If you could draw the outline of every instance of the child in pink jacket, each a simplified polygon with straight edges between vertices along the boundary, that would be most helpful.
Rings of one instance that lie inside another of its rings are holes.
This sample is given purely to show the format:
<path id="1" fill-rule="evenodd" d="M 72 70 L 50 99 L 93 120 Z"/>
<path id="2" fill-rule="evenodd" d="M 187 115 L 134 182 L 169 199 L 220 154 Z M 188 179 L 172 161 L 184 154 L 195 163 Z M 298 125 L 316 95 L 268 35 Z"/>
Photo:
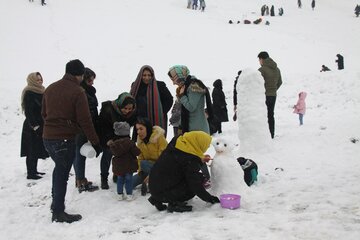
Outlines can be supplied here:
<path id="1" fill-rule="evenodd" d="M 299 98 L 296 105 L 294 105 L 294 109 L 293 113 L 295 113 L 299 115 L 300 126 L 301 125 L 303 125 L 303 117 L 305 113 L 306 109 L 306 106 L 305 99 L 307 95 L 307 93 L 305 92 L 300 92 L 299 94 Z"/>

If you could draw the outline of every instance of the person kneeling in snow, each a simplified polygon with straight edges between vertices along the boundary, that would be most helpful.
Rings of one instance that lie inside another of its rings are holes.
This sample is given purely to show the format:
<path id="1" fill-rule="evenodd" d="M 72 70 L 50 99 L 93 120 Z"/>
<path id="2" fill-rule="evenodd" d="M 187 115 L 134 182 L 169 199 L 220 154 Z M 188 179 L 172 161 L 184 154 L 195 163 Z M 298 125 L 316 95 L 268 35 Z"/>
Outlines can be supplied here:
<path id="1" fill-rule="evenodd" d="M 201 165 L 211 159 L 209 155 L 204 155 L 205 151 L 209 148 L 212 139 L 210 135 L 201 131 L 187 132 L 183 135 L 173 139 L 162 153 L 150 172 L 149 179 L 149 186 L 151 197 L 147 200 L 160 211 L 167 209 L 170 212 L 185 212 L 192 211 L 192 207 L 185 202 L 191 199 L 196 195 L 202 200 L 213 204 L 220 202 L 218 197 L 212 195 L 206 191 L 203 185 L 204 177 L 200 171 Z M 167 206 L 162 203 L 169 203 Z"/>

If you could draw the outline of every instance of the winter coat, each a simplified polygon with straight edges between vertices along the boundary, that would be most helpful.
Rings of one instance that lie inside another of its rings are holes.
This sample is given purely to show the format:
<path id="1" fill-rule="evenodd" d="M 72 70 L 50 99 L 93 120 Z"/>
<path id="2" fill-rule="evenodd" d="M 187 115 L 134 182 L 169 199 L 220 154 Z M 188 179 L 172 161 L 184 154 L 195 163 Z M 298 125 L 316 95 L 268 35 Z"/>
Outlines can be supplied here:
<path id="1" fill-rule="evenodd" d="M 101 144 L 103 147 L 107 147 L 106 143 L 110 140 L 115 138 L 115 135 L 113 127 L 114 122 L 127 122 L 130 126 L 134 126 L 134 125 L 136 121 L 136 113 L 134 112 L 127 116 L 124 116 L 118 109 L 113 101 L 106 101 L 102 103 L 102 105 L 98 119 L 99 131 L 99 135 Z"/>
<path id="2" fill-rule="evenodd" d="M 154 71 L 151 66 L 145 65 L 140 70 L 135 81 L 131 85 L 131 89 L 130 94 L 136 99 L 137 111 L 137 117 L 145 117 L 151 120 L 152 125 L 157 125 L 163 128 L 166 133 L 167 129 L 167 114 L 171 108 L 173 103 L 173 97 L 164 82 L 156 80 Z M 142 80 L 142 75 L 145 70 L 149 70 L 153 77 L 151 83 L 145 84 Z"/>
<path id="3" fill-rule="evenodd" d="M 138 137 L 137 138 L 137 146 L 140 150 L 141 152 L 139 156 L 138 157 L 138 165 L 141 166 L 140 161 L 144 160 L 148 160 L 153 162 L 157 161 L 160 155 L 166 147 L 167 147 L 168 143 L 164 135 L 165 131 L 161 128 L 158 126 L 154 126 L 148 143 L 146 143 Z M 139 171 L 141 170 L 139 166 Z"/>
<path id="4" fill-rule="evenodd" d="M 50 85 L 45 91 L 42 102 L 42 116 L 44 120 L 44 124 L 43 139 L 74 139 L 76 135 L 83 131 L 89 141 L 95 145 L 99 143 L 99 139 L 94 128 L 89 109 L 87 98 L 84 90 L 76 78 L 70 74 L 65 74 L 62 79 Z"/>
<path id="5" fill-rule="evenodd" d="M 179 101 L 175 101 L 171 112 L 171 116 L 169 120 L 170 124 L 174 127 L 178 127 L 180 126 L 181 118 L 181 109 L 182 105 Z"/>
<path id="6" fill-rule="evenodd" d="M 188 86 L 185 91 L 184 95 L 180 96 L 179 100 L 182 104 L 181 119 L 181 125 L 183 132 L 194 131 L 203 131 L 210 134 L 208 122 L 205 113 L 205 102 L 206 94 L 210 95 L 206 87 L 200 80 L 193 78 L 190 75 L 184 83 Z M 211 103 L 211 99 L 207 101 L 207 108 L 212 108 Z M 211 110 L 211 116 L 214 111 Z"/>
<path id="7" fill-rule="evenodd" d="M 265 95 L 268 96 L 275 96 L 277 95 L 277 91 L 280 87 L 282 84 L 282 80 L 280 71 L 276 63 L 270 58 L 268 58 L 263 60 L 263 64 L 259 69 L 260 72 L 264 79 L 265 83 L 264 82 L 265 90 Z"/>
<path id="8" fill-rule="evenodd" d="M 223 122 L 228 122 L 228 118 L 227 105 L 225 98 L 225 95 L 222 89 L 222 85 L 221 80 L 216 80 L 213 85 L 214 87 L 212 94 L 213 106 L 214 118 L 218 120 L 216 121 Z"/>
<path id="9" fill-rule="evenodd" d="M 45 159 L 49 156 L 43 145 L 42 133 L 43 127 L 43 120 L 41 114 L 42 102 L 43 94 L 36 93 L 31 91 L 26 91 L 24 95 L 24 111 L 26 119 L 23 124 L 22 132 L 20 156 L 23 157 L 27 156 L 33 158 L 37 158 L 35 159 L 41 158 Z M 39 129 L 35 131 L 33 128 L 36 126 L 39 126 Z"/>
<path id="10" fill-rule="evenodd" d="M 204 137 L 205 133 L 201 132 L 202 135 L 198 135 L 199 131 L 192 131 L 173 139 L 154 165 L 151 170 L 149 177 L 149 187 L 150 191 L 153 196 L 165 195 L 164 192 L 171 192 L 171 195 L 180 196 L 185 193 L 176 193 L 173 189 L 177 189 L 179 185 L 184 185 L 184 189 L 189 189 L 192 193 L 204 201 L 211 202 L 211 196 L 205 189 L 203 185 L 204 177 L 200 170 L 202 163 L 201 158 L 209 146 L 212 138 L 208 134 Z"/>
<path id="11" fill-rule="evenodd" d="M 129 138 L 131 137 L 124 137 L 116 140 L 111 143 L 110 144 L 110 149 L 114 157 L 112 159 L 112 168 L 114 175 L 118 176 L 122 176 L 126 174 L 127 173 L 132 173 L 137 171 L 138 170 L 138 166 L 137 157 L 140 153 L 140 149 L 136 147 L 135 143 Z"/>
<path id="12" fill-rule="evenodd" d="M 299 94 L 299 98 L 296 105 L 295 104 L 293 113 L 300 114 L 305 114 L 306 110 L 306 106 L 305 99 L 307 95 L 307 93 L 305 92 L 300 92 Z"/>

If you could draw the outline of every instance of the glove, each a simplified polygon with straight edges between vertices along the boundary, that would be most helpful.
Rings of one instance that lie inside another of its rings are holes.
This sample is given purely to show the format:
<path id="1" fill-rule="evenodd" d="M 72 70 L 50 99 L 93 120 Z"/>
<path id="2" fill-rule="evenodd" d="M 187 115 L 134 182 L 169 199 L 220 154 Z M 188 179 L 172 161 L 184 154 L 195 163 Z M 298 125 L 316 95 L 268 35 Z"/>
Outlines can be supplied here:
<path id="1" fill-rule="evenodd" d="M 100 145 L 99 144 L 97 145 L 93 145 L 91 146 L 95 149 L 96 153 L 96 157 L 98 157 L 102 151 L 102 149 Z"/>
<path id="2" fill-rule="evenodd" d="M 42 138 L 43 130 L 43 128 L 39 126 L 37 126 L 35 127 L 34 128 L 35 133 L 38 137 Z"/>
<path id="3" fill-rule="evenodd" d="M 216 196 L 211 196 L 210 201 L 209 202 L 213 204 L 218 203 L 220 203 L 220 201 L 218 197 Z"/>

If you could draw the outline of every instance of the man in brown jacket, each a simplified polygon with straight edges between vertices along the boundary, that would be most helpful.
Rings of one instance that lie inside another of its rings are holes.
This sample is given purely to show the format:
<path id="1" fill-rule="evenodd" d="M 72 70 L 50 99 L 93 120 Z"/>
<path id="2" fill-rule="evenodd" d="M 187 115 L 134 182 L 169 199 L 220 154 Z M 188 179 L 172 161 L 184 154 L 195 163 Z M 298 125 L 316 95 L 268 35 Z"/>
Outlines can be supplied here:
<path id="1" fill-rule="evenodd" d="M 52 179 L 52 202 L 51 206 L 53 222 L 64 222 L 71 223 L 82 218 L 80 214 L 67 214 L 65 211 L 65 198 L 68 178 L 75 156 L 75 137 L 81 130 L 93 145 L 98 156 L 101 151 L 99 140 L 94 128 L 89 110 L 87 98 L 83 88 L 80 87 L 85 68 L 83 64 L 79 59 L 69 61 L 66 65 L 66 72 L 62 79 L 50 85 L 46 90 L 43 97 L 42 110 L 42 114 L 44 121 L 43 137 L 44 145 L 49 154 L 55 163 Z"/>

